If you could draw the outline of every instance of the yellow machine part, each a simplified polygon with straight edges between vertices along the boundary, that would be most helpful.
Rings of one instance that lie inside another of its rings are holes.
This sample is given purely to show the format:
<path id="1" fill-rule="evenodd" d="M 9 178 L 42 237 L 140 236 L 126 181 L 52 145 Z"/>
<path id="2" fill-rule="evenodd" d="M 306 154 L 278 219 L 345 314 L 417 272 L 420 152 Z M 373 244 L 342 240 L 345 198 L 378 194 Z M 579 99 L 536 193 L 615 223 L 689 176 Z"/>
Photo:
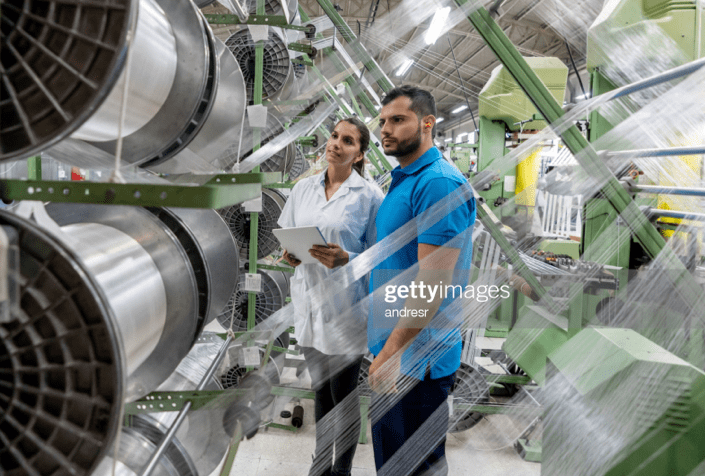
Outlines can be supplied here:
<path id="1" fill-rule="evenodd" d="M 523 205 L 532 207 L 535 206 L 536 190 L 536 184 L 538 177 L 541 160 L 541 154 L 542 148 L 536 148 L 523 160 L 516 166 L 516 199 L 515 203 L 518 205 Z"/>
<path id="2" fill-rule="evenodd" d="M 680 156 L 673 158 L 683 163 L 686 167 L 678 167 L 681 169 L 693 172 L 685 174 L 679 174 L 678 183 L 673 183 L 673 180 L 660 177 L 659 184 L 684 187 L 694 186 L 698 186 L 701 180 L 702 168 L 702 156 L 696 155 L 689 156 Z M 677 210 L 699 212 L 698 204 L 690 197 L 667 195 L 658 195 L 658 208 L 666 210 Z M 695 223 L 687 220 L 663 217 L 661 221 L 678 225 L 683 224 L 687 225 Z M 684 139 L 670 145 L 675 146 L 699 145 L 701 141 Z M 671 230 L 666 230 L 662 233 L 669 238 L 673 236 L 675 232 Z M 677 233 L 677 235 L 685 235 L 683 233 Z M 679 238 L 685 238 L 685 236 Z"/>

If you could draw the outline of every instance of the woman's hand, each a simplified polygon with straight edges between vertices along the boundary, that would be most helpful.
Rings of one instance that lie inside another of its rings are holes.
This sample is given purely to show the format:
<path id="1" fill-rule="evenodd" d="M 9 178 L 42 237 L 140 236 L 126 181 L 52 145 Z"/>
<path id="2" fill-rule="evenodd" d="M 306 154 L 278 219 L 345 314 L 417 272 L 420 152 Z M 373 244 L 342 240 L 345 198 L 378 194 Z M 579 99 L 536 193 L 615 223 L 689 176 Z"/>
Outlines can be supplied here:
<path id="1" fill-rule="evenodd" d="M 288 253 L 287 250 L 284 250 L 283 257 L 292 267 L 296 267 L 301 264 L 301 261 L 296 258 Z"/>
<path id="2" fill-rule="evenodd" d="M 309 250 L 309 253 L 318 260 L 325 266 L 330 269 L 347 264 L 349 260 L 349 254 L 338 245 L 332 243 L 328 243 L 328 248 L 320 245 L 313 245 L 313 248 Z"/>

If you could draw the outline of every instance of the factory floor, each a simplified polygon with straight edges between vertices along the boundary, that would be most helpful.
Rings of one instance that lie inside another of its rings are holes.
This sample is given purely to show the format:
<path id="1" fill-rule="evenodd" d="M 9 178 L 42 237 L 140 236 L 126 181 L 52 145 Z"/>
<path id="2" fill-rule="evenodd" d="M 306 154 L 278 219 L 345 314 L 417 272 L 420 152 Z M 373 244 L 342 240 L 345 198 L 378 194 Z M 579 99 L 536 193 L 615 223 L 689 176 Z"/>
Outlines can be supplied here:
<path id="1" fill-rule="evenodd" d="M 540 476 L 540 464 L 524 461 L 512 446 L 513 439 L 519 432 L 510 420 L 498 414 L 489 419 L 483 419 L 475 426 L 466 431 L 448 434 L 446 448 L 450 476 L 511 474 L 515 476 Z M 315 430 L 313 400 L 303 399 L 300 403 L 304 409 L 304 425 L 296 432 L 274 428 L 260 429 L 255 438 L 241 441 L 230 476 L 307 476 L 315 444 Z M 353 464 L 352 476 L 372 476 L 376 475 L 370 429 L 368 420 L 367 443 L 358 445 Z M 295 368 L 284 368 L 281 379 L 281 384 L 310 389 L 310 380 L 306 371 L 297 378 Z M 280 408 L 292 410 L 295 402 L 283 402 L 275 412 L 274 423 L 290 424 L 290 419 L 284 420 L 279 417 Z M 501 339 L 484 339 L 478 344 L 485 348 L 499 348 Z M 491 367 L 491 362 L 481 364 Z M 218 469 L 212 476 L 220 474 Z"/>

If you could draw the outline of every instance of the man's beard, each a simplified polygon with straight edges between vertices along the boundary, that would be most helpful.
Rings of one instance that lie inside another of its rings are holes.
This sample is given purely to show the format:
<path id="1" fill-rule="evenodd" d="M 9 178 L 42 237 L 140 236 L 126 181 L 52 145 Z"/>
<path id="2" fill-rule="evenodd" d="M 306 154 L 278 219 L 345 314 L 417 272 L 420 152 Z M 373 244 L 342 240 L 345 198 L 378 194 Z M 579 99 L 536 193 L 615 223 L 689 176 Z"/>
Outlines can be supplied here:
<path id="1" fill-rule="evenodd" d="M 398 141 L 396 150 L 389 152 L 385 150 L 385 154 L 396 157 L 401 157 L 406 156 L 416 151 L 421 145 L 421 126 L 419 122 L 417 131 L 414 137 L 403 141 Z"/>

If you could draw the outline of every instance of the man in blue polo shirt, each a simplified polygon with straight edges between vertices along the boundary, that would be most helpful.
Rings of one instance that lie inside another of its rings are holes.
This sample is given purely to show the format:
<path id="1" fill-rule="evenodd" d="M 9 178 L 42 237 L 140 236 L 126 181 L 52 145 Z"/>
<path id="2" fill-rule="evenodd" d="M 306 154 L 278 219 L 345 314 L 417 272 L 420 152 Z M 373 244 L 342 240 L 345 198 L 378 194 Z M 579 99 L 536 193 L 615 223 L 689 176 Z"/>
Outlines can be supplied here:
<path id="1" fill-rule="evenodd" d="M 392 183 L 376 217 L 377 240 L 380 241 L 413 220 L 417 236 L 375 268 L 371 276 L 371 292 L 384 286 L 383 293 L 375 293 L 368 323 L 368 346 L 375 357 L 370 367 L 370 384 L 373 390 L 373 415 L 376 403 L 385 414 L 373 423 L 372 431 L 376 466 L 378 471 L 389 461 L 388 467 L 381 473 L 397 476 L 429 474 L 447 474 L 444 437 L 448 424 L 447 398 L 460 364 L 461 345 L 458 317 L 444 310 L 452 303 L 455 293 L 430 292 L 434 285 L 440 292 L 449 284 L 467 285 L 472 255 L 471 237 L 476 211 L 470 186 L 460 171 L 445 160 L 433 143 L 436 110 L 435 101 L 429 92 L 415 87 L 403 86 L 389 91 L 383 99 L 380 120 L 382 143 L 385 154 L 395 156 L 400 165 L 392 171 Z M 403 301 L 402 312 L 395 315 L 384 306 L 398 297 Z M 401 372 L 404 383 L 397 392 L 397 377 Z M 430 425 L 440 437 L 434 439 L 429 432 Z M 428 420 L 419 434 L 413 434 Z"/>

